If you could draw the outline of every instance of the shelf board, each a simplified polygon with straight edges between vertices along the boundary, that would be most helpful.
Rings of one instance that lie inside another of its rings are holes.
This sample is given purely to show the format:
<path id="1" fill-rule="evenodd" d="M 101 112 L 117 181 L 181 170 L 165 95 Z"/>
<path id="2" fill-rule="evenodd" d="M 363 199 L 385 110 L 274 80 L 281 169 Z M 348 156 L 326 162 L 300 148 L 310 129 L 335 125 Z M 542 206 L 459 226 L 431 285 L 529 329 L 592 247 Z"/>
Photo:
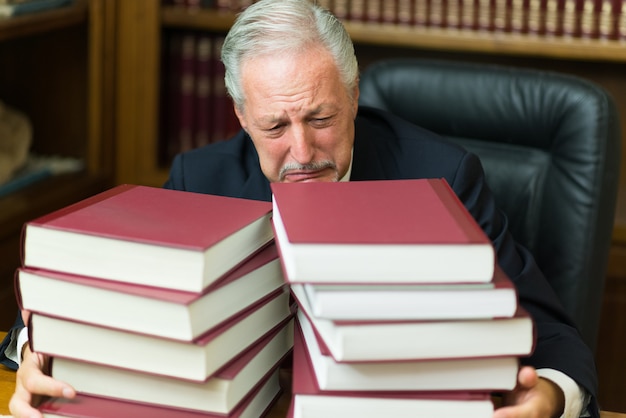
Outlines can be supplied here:
<path id="1" fill-rule="evenodd" d="M 368 23 L 345 21 L 344 25 L 355 43 L 389 46 L 407 47 L 453 51 L 489 53 L 535 57 L 542 57 L 566 59 L 600 61 L 626 62 L 626 41 L 616 41 L 600 39 L 588 39 L 564 37 L 553 37 L 497 32 L 433 28 L 376 23 Z M 162 25 L 166 27 L 218 31 L 227 31 L 234 22 L 235 17 L 233 13 L 202 9 L 190 10 L 175 6 L 164 6 L 161 12 Z"/>
<path id="2" fill-rule="evenodd" d="M 626 62 L 626 41 L 615 41 L 600 39 L 589 39 L 562 37 L 552 37 L 496 32 L 415 27 L 398 25 L 345 22 L 344 25 L 355 43 L 362 43 L 375 45 L 408 47 L 451 51 L 472 52 L 565 59 L 580 59 L 590 61 L 605 61 Z"/>
<path id="3" fill-rule="evenodd" d="M 104 190 L 110 185 L 103 176 L 88 175 L 83 172 L 55 176 L 41 181 L 6 196 L 0 197 L 0 240 L 19 232 L 24 222 L 85 198 Z"/>
<path id="4" fill-rule="evenodd" d="M 161 22 L 164 27 L 187 29 L 193 29 L 213 31 L 228 31 L 235 20 L 235 14 L 228 12 L 202 9 L 196 10 L 190 10 L 176 6 L 163 6 L 161 9 Z"/>
<path id="5" fill-rule="evenodd" d="M 88 15 L 88 9 L 87 0 L 75 0 L 72 5 L 50 10 L 13 17 L 0 19 L 0 41 L 8 40 L 26 36 L 38 34 L 79 24 L 86 22 Z"/>

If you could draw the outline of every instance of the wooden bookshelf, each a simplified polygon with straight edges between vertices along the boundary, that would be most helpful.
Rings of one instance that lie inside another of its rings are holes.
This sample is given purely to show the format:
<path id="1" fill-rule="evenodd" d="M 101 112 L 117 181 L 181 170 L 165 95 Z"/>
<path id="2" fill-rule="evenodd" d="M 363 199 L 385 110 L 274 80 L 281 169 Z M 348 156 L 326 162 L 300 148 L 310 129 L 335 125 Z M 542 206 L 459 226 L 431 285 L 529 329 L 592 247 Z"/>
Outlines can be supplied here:
<path id="1" fill-rule="evenodd" d="M 69 6 L 39 13 L 0 20 L 0 100 L 25 114 L 33 125 L 32 152 L 42 155 L 67 156 L 83 160 L 85 168 L 80 173 L 52 177 L 0 198 L 0 268 L 0 329 L 5 330 L 13 323 L 17 310 L 13 285 L 13 275 L 20 262 L 20 236 L 23 223 L 31 219 L 94 194 L 113 184 L 113 173 L 111 140 L 106 138 L 105 122 L 112 101 L 104 86 L 106 70 L 104 57 L 110 46 L 107 36 L 106 14 L 111 12 L 105 0 L 77 0 Z"/>

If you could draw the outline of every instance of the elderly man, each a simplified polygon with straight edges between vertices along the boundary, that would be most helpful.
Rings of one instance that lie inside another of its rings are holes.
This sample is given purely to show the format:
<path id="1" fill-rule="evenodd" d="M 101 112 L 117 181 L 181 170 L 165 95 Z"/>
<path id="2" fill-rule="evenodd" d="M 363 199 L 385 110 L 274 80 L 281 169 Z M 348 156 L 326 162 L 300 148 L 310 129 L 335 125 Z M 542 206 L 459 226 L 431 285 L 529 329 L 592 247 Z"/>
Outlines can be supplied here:
<path id="1" fill-rule="evenodd" d="M 517 388 L 505 396 L 503 406 L 496 410 L 494 417 L 577 417 L 585 412 L 598 417 L 595 368 L 592 355 L 563 311 L 528 251 L 515 244 L 507 230 L 507 220 L 496 208 L 477 157 L 431 133 L 384 112 L 358 106 L 358 67 L 352 43 L 342 25 L 333 15 L 305 0 L 260 0 L 241 14 L 227 36 L 222 53 L 226 71 L 226 85 L 243 130 L 229 140 L 185 153 L 175 158 L 166 188 L 262 200 L 271 200 L 270 182 L 341 181 L 417 178 L 445 178 L 493 242 L 502 268 L 515 282 L 522 305 L 530 312 L 536 322 L 538 340 L 536 350 L 519 371 Z M 16 391 L 9 405 L 15 417 L 40 416 L 32 406 L 35 395 L 74 396 L 74 389 L 43 374 L 45 356 L 31 352 L 25 344 L 24 357 L 18 370 Z M 20 352 L 15 345 L 17 332 L 12 332 L 13 353 Z"/>

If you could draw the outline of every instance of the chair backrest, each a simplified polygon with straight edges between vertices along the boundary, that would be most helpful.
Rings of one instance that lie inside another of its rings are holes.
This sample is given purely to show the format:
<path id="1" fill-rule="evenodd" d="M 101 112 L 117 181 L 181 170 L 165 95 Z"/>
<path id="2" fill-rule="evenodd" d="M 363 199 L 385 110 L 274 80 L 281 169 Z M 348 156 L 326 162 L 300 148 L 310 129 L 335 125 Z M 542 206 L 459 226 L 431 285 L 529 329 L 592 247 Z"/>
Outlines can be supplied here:
<path id="1" fill-rule="evenodd" d="M 482 64 L 414 59 L 394 59 L 373 63 L 362 72 L 360 104 L 384 109 L 461 144 L 481 158 L 490 187 L 500 208 L 509 218 L 511 232 L 517 241 L 528 248 L 578 327 L 584 340 L 595 350 L 615 208 L 619 173 L 621 135 L 616 105 L 604 89 L 581 78 L 549 72 Z"/>

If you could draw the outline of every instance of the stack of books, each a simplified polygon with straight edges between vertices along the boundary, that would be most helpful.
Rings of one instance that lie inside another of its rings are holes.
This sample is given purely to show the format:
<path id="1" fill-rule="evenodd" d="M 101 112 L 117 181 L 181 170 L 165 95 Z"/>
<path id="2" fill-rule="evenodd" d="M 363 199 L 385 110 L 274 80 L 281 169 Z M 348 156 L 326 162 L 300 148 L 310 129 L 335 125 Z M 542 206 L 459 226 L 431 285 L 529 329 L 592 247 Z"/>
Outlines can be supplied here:
<path id="1" fill-rule="evenodd" d="M 343 417 L 349 410 L 351 416 L 370 417 L 390 416 L 399 417 L 431 416 L 488 418 L 493 415 L 492 393 L 514 389 L 520 357 L 530 354 L 534 347 L 534 325 L 529 315 L 518 305 L 517 294 L 511 281 L 496 264 L 495 251 L 489 239 L 443 179 L 293 184 L 273 184 L 273 224 L 284 275 L 298 304 L 297 323 L 295 336 L 291 413 L 295 416 Z"/>
<path id="2" fill-rule="evenodd" d="M 122 185 L 27 223 L 23 232 L 23 265 L 15 274 L 20 307 L 30 311 L 29 327 L 31 350 L 51 356 L 51 375 L 76 387 L 79 396 L 74 400 L 51 399 L 41 405 L 41 411 L 52 416 L 94 417 L 155 416 L 182 417 L 261 417 L 280 394 L 278 368 L 293 346 L 293 312 L 282 274 L 270 220 L 272 208 L 270 203 L 131 185 Z"/>

